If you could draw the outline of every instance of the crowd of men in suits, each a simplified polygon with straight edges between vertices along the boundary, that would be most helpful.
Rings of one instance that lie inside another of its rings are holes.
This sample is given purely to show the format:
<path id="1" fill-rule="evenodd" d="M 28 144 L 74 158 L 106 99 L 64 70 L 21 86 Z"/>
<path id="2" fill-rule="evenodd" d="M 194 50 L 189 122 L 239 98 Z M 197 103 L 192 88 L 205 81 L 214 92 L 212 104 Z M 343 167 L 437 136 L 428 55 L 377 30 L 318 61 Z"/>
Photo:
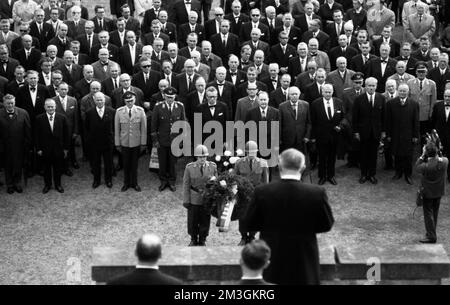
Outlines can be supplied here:
<path id="1" fill-rule="evenodd" d="M 220 6 L 211 9 L 207 1 L 189 0 L 167 1 L 153 0 L 152 7 L 133 17 L 136 1 L 111 1 L 111 11 L 117 18 L 107 18 L 104 5 L 97 5 L 91 13 L 78 1 L 68 8 L 65 1 L 49 0 L 47 6 L 35 10 L 31 21 L 25 22 L 13 17 L 16 0 L 1 6 L 0 35 L 0 98 L 5 102 L 0 107 L 0 146 L 8 193 L 22 192 L 20 175 L 23 167 L 27 177 L 39 173 L 45 176 L 44 193 L 48 192 L 53 182 L 56 190 L 64 192 L 60 178 L 63 173 L 70 176 L 80 167 L 75 147 L 79 144 L 94 176 L 94 189 L 100 185 L 101 158 L 104 160 L 106 186 L 111 187 L 114 173 L 125 167 L 124 192 L 129 188 L 141 191 L 136 179 L 136 159 L 147 148 L 157 147 L 160 160 L 161 191 L 167 187 L 175 191 L 174 157 L 170 149 L 172 138 L 171 126 L 178 120 L 185 120 L 193 126 L 195 114 L 201 114 L 202 122 L 217 121 L 225 128 L 227 121 L 280 122 L 279 151 L 295 148 L 307 154 L 311 167 L 319 168 L 319 184 L 337 183 L 334 170 L 336 158 L 348 157 L 348 165 L 361 167 L 360 183 L 378 183 L 375 174 L 379 144 L 384 143 L 385 168 L 395 167 L 395 179 L 404 176 L 407 183 L 411 183 L 412 150 L 431 129 L 437 129 L 446 152 L 450 152 L 450 130 L 447 123 L 450 107 L 450 97 L 446 94 L 450 77 L 448 53 L 436 45 L 439 25 L 426 3 L 416 0 L 407 1 L 402 7 L 403 42 L 398 42 L 392 37 L 397 15 L 382 1 L 369 4 L 362 0 L 346 1 L 297 1 L 291 6 L 288 1 L 272 1 L 222 0 Z M 273 136 L 268 131 L 265 135 L 269 143 Z M 12 23 L 17 24 L 17 32 L 11 31 Z M 200 138 L 205 141 L 209 134 L 204 132 Z M 114 155 L 118 155 L 117 166 L 113 165 Z"/>

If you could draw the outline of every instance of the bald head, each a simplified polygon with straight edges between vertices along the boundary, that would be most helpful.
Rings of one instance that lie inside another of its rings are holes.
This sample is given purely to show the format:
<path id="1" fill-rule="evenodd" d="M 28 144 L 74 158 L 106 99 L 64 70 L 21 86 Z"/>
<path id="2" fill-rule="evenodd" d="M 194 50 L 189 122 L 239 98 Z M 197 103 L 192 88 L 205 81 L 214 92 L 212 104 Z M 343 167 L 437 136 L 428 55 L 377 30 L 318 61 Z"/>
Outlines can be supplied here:
<path id="1" fill-rule="evenodd" d="M 161 239 L 157 235 L 150 233 L 146 233 L 137 241 L 135 253 L 140 263 L 148 263 L 152 264 L 156 263 L 161 256 Z"/>
<path id="2" fill-rule="evenodd" d="M 284 151 L 283 151 L 279 157 L 279 163 L 280 169 L 282 173 L 293 172 L 300 174 L 303 169 L 304 169 L 305 165 L 305 158 L 303 154 L 299 151 L 295 149 L 288 149 Z"/>

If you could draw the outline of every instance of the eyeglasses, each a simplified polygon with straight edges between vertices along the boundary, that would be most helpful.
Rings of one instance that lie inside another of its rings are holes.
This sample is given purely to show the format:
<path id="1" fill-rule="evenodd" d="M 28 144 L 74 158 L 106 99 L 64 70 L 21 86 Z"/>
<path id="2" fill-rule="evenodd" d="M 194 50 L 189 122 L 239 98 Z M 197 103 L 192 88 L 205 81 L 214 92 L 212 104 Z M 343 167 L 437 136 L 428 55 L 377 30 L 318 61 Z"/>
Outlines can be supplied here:
<path id="1" fill-rule="evenodd" d="M 144 65 L 141 67 L 146 68 L 150 68 L 152 66 L 150 65 Z"/>
<path id="2" fill-rule="evenodd" d="M 29 31 L 27 30 L 20 30 L 21 33 L 25 33 Z"/>
<path id="3" fill-rule="evenodd" d="M 252 14 L 252 17 L 259 17 L 261 15 L 256 14 Z"/>
<path id="4" fill-rule="evenodd" d="M 214 14 L 217 16 L 223 16 L 223 14 Z"/>
<path id="5" fill-rule="evenodd" d="M 217 99 L 218 96 L 206 96 L 209 98 L 213 99 Z"/>

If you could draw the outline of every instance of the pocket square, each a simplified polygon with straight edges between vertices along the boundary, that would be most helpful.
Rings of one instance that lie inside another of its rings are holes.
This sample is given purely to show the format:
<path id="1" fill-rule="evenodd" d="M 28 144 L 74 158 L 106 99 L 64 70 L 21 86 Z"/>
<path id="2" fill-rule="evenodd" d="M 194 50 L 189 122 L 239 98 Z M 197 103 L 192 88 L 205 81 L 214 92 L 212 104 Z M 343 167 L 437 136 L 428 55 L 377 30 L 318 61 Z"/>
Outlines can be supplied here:
<path id="1" fill-rule="evenodd" d="M 337 110 L 336 113 L 341 113 L 341 111 L 339 110 Z"/>
<path id="2" fill-rule="evenodd" d="M 222 116 L 223 114 L 224 113 L 219 113 L 218 116 Z"/>

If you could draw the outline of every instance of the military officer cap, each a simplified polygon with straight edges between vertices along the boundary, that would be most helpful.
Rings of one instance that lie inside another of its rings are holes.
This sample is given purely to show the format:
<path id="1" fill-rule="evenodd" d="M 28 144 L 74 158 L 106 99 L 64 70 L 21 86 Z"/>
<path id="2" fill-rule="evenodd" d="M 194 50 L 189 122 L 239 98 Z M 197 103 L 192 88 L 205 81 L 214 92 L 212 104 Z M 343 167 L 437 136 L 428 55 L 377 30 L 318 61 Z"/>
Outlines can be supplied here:
<path id="1" fill-rule="evenodd" d="M 132 97 L 136 97 L 136 94 L 135 93 L 131 91 L 129 91 L 125 92 L 122 96 L 123 100 L 128 100 L 134 98 Z"/>
<path id="2" fill-rule="evenodd" d="M 209 153 L 207 147 L 203 145 L 199 145 L 195 148 L 194 152 L 194 156 L 199 157 L 204 157 L 209 156 Z"/>
<path id="3" fill-rule="evenodd" d="M 424 62 L 420 62 L 416 64 L 416 72 L 421 72 L 419 73 L 427 72 L 427 67 L 425 63 Z"/>
<path id="4" fill-rule="evenodd" d="M 356 72 L 351 78 L 352 81 L 362 81 L 364 78 L 364 74 L 360 72 Z"/>
<path id="5" fill-rule="evenodd" d="M 164 90 L 163 92 L 165 95 L 174 96 L 177 94 L 177 90 L 176 89 L 172 87 L 169 87 L 165 89 Z"/>
<path id="6" fill-rule="evenodd" d="M 256 142 L 254 141 L 248 141 L 246 144 L 245 149 L 247 153 L 254 153 L 258 152 L 258 146 Z"/>

